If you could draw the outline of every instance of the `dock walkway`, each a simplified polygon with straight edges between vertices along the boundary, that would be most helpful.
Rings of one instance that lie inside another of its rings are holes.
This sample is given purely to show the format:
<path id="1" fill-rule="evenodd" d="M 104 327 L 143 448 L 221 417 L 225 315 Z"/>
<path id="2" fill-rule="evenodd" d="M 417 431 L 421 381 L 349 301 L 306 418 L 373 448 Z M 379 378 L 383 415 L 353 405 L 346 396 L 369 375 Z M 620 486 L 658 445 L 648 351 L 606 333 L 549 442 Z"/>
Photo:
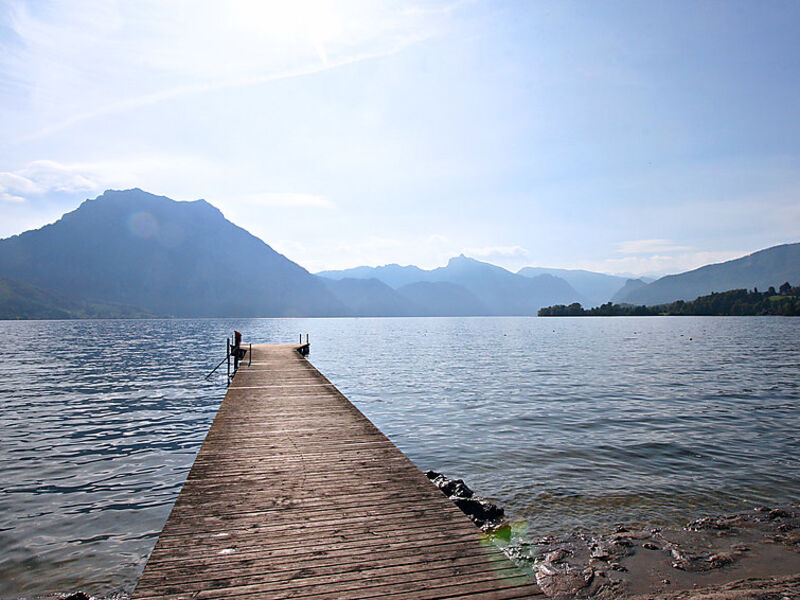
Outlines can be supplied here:
<path id="1" fill-rule="evenodd" d="M 238 369 L 134 592 L 133 600 L 224 599 L 350 599 L 385 598 L 415 600 L 455 598 L 495 599 L 542 598 L 539 588 L 513 566 L 416 466 L 299 353 L 300 345 L 253 345 L 252 364 Z"/>

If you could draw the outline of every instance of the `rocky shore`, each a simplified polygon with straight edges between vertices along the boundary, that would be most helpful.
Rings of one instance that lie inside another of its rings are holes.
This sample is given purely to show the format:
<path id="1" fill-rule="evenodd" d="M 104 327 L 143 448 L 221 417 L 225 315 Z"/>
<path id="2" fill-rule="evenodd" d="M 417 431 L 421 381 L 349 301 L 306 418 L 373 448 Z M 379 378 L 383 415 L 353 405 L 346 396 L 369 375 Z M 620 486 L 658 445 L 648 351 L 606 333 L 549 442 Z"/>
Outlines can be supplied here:
<path id="1" fill-rule="evenodd" d="M 429 471 L 428 478 L 480 527 L 492 536 L 514 562 L 532 574 L 545 594 L 555 600 L 591 598 L 607 600 L 620 598 L 666 600 L 800 600 L 800 505 L 771 508 L 760 508 L 717 517 L 708 517 L 689 522 L 683 529 L 618 527 L 607 533 L 576 532 L 565 538 L 545 537 L 525 541 L 514 535 L 502 508 L 476 496 L 462 481 Z"/>

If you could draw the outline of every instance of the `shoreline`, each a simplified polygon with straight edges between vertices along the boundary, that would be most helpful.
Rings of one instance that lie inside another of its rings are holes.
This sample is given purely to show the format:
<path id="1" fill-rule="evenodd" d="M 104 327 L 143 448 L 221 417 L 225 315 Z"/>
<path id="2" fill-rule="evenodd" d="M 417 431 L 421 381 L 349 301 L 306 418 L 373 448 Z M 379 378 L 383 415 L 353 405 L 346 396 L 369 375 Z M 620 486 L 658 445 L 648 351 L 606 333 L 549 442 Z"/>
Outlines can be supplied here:
<path id="1" fill-rule="evenodd" d="M 800 598 L 800 503 L 771 508 L 764 507 L 690 521 L 683 528 L 628 528 L 622 523 L 612 533 L 576 532 L 561 538 L 547 537 L 506 545 L 505 552 L 518 564 L 529 567 L 545 594 L 556 600 L 590 597 L 605 600 L 616 598 L 759 598 L 761 594 L 781 593 L 777 597 Z"/>
<path id="2" fill-rule="evenodd" d="M 534 578 L 544 593 L 554 600 L 598 599 L 659 600 L 767 600 L 800 599 L 800 502 L 773 508 L 764 507 L 690 521 L 682 528 L 629 528 L 620 523 L 611 533 L 576 531 L 563 537 L 547 536 L 528 540 L 515 536 L 502 516 L 481 527 L 512 561 Z M 30 596 L 17 596 L 13 600 L 130 600 L 130 593 L 122 591 L 101 597 L 73 591 Z M 449 486 L 433 483 L 452 499 L 448 491 L 464 489 L 457 485 Z M 472 496 L 478 502 L 487 502 L 477 496 Z"/>
<path id="3" fill-rule="evenodd" d="M 552 535 L 531 539 L 513 533 L 513 527 L 505 518 L 504 510 L 476 495 L 459 479 L 449 479 L 439 473 L 427 471 L 428 478 L 480 528 L 487 533 L 512 561 L 532 576 L 545 594 L 555 600 L 570 600 L 587 597 L 608 600 L 619 598 L 771 598 L 771 594 L 779 593 L 781 598 L 800 598 L 800 503 L 771 508 L 763 507 L 693 520 L 681 527 L 636 527 L 620 523 L 609 533 L 573 530 L 569 535 L 557 537 Z"/>

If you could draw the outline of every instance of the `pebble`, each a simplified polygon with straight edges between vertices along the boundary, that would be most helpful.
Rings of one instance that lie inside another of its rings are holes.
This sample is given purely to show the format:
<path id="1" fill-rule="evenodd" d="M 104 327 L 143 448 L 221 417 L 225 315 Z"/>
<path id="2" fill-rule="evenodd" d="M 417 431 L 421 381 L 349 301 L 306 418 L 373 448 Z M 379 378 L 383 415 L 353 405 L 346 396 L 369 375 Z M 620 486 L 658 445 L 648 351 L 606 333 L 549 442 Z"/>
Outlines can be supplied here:
<path id="1" fill-rule="evenodd" d="M 649 542 L 642 543 L 642 547 L 649 550 L 658 550 L 659 548 L 658 546 L 654 544 Z"/>

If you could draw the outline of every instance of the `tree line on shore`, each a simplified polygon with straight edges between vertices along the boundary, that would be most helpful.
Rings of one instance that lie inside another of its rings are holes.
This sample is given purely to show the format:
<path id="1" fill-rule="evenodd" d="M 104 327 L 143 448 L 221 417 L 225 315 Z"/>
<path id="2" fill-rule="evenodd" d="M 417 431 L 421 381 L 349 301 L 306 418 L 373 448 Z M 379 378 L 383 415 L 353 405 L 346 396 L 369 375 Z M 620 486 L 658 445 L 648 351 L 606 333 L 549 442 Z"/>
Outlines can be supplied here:
<path id="1" fill-rule="evenodd" d="M 672 315 L 715 316 L 754 316 L 763 315 L 800 316 L 800 287 L 793 287 L 787 281 L 776 291 L 774 287 L 770 287 L 764 293 L 757 290 L 738 289 L 701 296 L 693 301 L 678 300 L 672 303 L 652 306 L 606 303 L 594 308 L 584 309 L 578 302 L 568 305 L 557 305 L 541 308 L 538 312 L 538 316 L 649 316 Z"/>

